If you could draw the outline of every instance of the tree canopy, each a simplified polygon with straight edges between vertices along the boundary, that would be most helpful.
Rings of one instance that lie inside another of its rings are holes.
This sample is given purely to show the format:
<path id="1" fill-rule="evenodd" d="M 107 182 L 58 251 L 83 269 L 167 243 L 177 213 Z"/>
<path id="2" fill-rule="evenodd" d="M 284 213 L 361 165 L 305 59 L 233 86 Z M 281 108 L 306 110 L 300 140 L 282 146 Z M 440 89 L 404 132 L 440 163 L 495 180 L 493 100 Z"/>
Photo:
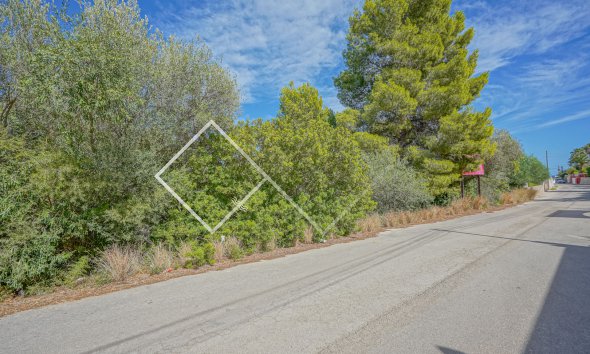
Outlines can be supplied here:
<path id="1" fill-rule="evenodd" d="M 569 161 L 569 165 L 573 167 L 579 171 L 583 171 L 590 163 L 590 144 L 585 145 L 587 146 L 577 148 L 572 151 L 570 155 Z"/>
<path id="2" fill-rule="evenodd" d="M 451 0 L 366 0 L 361 11 L 356 11 L 350 19 L 347 48 L 344 52 L 346 68 L 335 80 L 341 102 L 346 106 L 359 112 L 358 128 L 387 137 L 390 143 L 400 145 L 420 169 L 428 174 L 434 194 L 444 193 L 448 186 L 456 182 L 462 171 L 471 169 L 493 154 L 494 145 L 490 139 L 493 132 L 489 107 L 480 113 L 469 106 L 482 90 L 488 79 L 488 73 L 475 74 L 478 55 L 477 49 L 470 53 L 467 48 L 473 36 L 473 28 L 465 29 L 463 12 L 450 13 Z"/>

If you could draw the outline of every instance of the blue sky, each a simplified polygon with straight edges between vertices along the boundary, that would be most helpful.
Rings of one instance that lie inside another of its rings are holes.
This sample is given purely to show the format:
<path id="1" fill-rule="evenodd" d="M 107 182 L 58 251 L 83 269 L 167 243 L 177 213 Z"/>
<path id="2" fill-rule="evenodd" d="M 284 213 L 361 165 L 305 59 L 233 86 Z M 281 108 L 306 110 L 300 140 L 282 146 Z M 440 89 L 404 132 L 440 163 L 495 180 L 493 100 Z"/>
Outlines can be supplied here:
<path id="1" fill-rule="evenodd" d="M 554 174 L 558 165 L 566 166 L 570 150 L 590 142 L 590 2 L 583 0 L 571 0 L 564 2 L 538 0 L 520 1 L 474 1 L 462 0 L 453 2 L 453 10 L 465 11 L 468 26 L 474 26 L 476 33 L 470 49 L 480 49 L 479 71 L 490 71 L 490 81 L 474 105 L 479 108 L 490 106 L 493 110 L 493 120 L 496 128 L 508 130 L 521 141 L 526 151 L 544 160 L 545 150 L 549 151 L 550 169 Z M 341 109 L 332 80 L 343 68 L 342 51 L 345 47 L 348 18 L 354 9 L 362 6 L 362 0 L 229 0 L 157 1 L 139 0 L 140 7 L 152 24 L 166 34 L 188 39 L 200 36 L 234 74 L 240 86 L 242 98 L 241 118 L 271 118 L 277 113 L 279 89 L 293 80 L 296 84 L 309 82 L 318 88 L 326 105 L 337 111 Z"/>

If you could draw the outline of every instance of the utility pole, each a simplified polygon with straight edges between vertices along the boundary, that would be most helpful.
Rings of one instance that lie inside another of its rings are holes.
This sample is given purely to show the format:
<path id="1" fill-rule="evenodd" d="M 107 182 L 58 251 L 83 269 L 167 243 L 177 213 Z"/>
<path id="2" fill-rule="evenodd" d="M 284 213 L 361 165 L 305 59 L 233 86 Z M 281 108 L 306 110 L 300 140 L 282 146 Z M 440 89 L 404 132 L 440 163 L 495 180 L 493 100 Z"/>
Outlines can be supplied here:
<path id="1" fill-rule="evenodd" d="M 546 192 L 550 187 L 550 185 L 551 175 L 549 170 L 548 157 L 548 152 L 546 149 L 546 166 L 548 174 L 547 186 L 548 187 L 544 188 Z M 544 184 L 545 186 L 545 183 Z"/>

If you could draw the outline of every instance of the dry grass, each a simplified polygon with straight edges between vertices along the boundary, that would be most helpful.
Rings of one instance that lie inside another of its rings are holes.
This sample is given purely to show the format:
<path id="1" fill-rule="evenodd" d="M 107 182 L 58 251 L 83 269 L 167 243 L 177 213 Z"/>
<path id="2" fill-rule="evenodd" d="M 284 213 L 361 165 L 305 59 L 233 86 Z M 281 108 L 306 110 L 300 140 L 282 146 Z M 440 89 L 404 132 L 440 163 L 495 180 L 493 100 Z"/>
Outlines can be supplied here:
<path id="1" fill-rule="evenodd" d="M 266 242 L 264 249 L 265 252 L 267 252 L 275 250 L 277 248 L 276 237 L 273 236 L 270 241 Z"/>
<path id="2" fill-rule="evenodd" d="M 374 214 L 358 221 L 358 229 L 363 233 L 379 231 L 382 228 L 394 228 L 417 224 L 444 220 L 459 216 L 471 214 L 478 211 L 488 210 L 491 206 L 488 200 L 483 197 L 457 199 L 447 207 L 441 207 L 435 206 L 425 209 L 414 211 L 403 211 L 391 212 L 380 215 Z M 501 198 L 501 205 L 507 205 L 518 204 L 532 200 L 535 196 L 537 192 L 531 189 L 518 189 L 504 194 Z"/>
<path id="3" fill-rule="evenodd" d="M 502 194 L 500 198 L 501 203 L 505 205 L 520 204 L 531 200 L 535 198 L 537 191 L 533 189 L 518 189 Z"/>
<path id="4" fill-rule="evenodd" d="M 192 251 L 192 244 L 188 242 L 184 241 L 183 241 L 178 245 L 177 250 L 177 252 L 180 264 L 183 266 L 190 260 L 190 256 L 189 256 Z"/>
<path id="5" fill-rule="evenodd" d="M 170 268 L 175 268 L 177 264 L 177 260 L 173 252 L 163 245 L 159 244 L 152 248 L 146 257 L 146 267 L 150 274 L 157 274 L 165 271 Z"/>
<path id="6" fill-rule="evenodd" d="M 366 233 L 370 233 L 375 232 L 381 229 L 382 225 L 381 217 L 377 214 L 373 214 L 371 215 L 358 221 L 357 225 L 361 232 Z"/>
<path id="7" fill-rule="evenodd" d="M 217 263 L 223 260 L 224 258 L 224 245 L 222 241 L 220 240 L 215 240 L 217 241 L 213 241 L 212 243 L 214 247 L 215 251 L 214 257 L 216 262 Z"/>
<path id="8" fill-rule="evenodd" d="M 98 262 L 99 269 L 103 271 L 114 281 L 122 281 L 140 271 L 142 258 L 141 253 L 136 249 L 131 247 L 115 245 L 107 249 L 102 255 Z"/>

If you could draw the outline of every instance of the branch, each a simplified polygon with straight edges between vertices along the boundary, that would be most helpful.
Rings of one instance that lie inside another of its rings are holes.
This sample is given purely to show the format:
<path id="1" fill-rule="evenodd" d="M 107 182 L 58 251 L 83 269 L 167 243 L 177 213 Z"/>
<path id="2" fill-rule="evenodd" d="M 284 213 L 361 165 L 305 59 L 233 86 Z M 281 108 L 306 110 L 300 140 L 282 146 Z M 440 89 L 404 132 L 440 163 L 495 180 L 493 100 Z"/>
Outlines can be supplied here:
<path id="1" fill-rule="evenodd" d="M 8 102 L 3 109 L 1 114 L 0 115 L 0 119 L 4 128 L 7 128 L 8 124 L 8 116 L 17 98 L 16 97 L 12 99 L 8 101 Z"/>

